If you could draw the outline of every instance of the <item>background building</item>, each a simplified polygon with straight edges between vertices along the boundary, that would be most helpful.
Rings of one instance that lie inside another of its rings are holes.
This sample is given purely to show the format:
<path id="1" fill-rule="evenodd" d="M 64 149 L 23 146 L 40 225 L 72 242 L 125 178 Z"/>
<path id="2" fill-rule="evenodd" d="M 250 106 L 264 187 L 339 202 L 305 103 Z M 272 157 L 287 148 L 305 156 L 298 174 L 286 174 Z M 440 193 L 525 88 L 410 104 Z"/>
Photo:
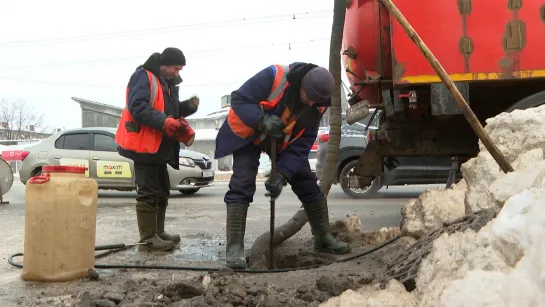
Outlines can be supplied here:
<path id="1" fill-rule="evenodd" d="M 82 117 L 82 128 L 91 127 L 117 127 L 123 108 L 97 102 L 75 97 L 72 97 L 73 100 L 79 103 L 82 111 L 81 115 Z"/>

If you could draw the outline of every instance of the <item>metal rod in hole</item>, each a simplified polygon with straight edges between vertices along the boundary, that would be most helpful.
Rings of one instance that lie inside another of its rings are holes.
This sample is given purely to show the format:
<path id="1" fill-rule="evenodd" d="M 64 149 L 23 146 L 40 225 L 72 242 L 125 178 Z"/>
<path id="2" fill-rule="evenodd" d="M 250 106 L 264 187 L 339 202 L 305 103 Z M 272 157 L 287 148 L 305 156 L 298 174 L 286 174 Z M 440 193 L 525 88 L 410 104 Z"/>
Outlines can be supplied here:
<path id="1" fill-rule="evenodd" d="M 273 270 L 274 250 L 274 235 L 275 213 L 275 199 L 271 196 L 270 205 L 270 232 L 269 249 L 270 251 L 268 259 L 268 268 Z M 275 139 L 271 139 L 271 173 L 270 178 L 271 182 L 275 182 L 276 178 L 276 153 L 277 147 Z"/>

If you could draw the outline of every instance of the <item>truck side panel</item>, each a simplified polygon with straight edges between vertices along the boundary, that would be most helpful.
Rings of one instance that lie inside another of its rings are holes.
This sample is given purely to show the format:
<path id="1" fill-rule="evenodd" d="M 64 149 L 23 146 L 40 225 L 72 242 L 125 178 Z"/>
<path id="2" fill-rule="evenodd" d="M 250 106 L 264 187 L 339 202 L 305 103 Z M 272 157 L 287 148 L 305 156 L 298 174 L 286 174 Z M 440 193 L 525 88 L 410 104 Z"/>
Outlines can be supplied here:
<path id="1" fill-rule="evenodd" d="M 525 22 L 525 35 L 524 39 L 526 43 L 519 60 L 520 70 L 525 71 L 540 69 L 541 70 L 545 70 L 545 58 L 543 55 L 545 48 L 545 2 L 541 1 L 522 1 L 522 7 L 517 14 L 513 17 Z"/>
<path id="2" fill-rule="evenodd" d="M 545 50 L 545 28 L 543 4 L 536 1 L 504 0 L 444 0 L 438 1 L 416 0 L 393 0 L 396 5 L 450 75 L 454 81 L 461 81 L 545 77 L 545 57 L 539 55 Z M 396 20 L 392 16 L 392 49 L 395 84 L 433 83 L 441 81 L 433 69 Z"/>

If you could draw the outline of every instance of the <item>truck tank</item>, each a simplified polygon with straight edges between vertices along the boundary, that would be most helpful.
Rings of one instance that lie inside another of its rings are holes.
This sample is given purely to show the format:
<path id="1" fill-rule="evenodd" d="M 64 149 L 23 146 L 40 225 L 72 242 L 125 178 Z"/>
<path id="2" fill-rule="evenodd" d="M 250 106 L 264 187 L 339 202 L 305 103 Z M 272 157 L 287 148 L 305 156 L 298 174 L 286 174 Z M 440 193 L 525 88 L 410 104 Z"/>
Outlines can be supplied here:
<path id="1" fill-rule="evenodd" d="M 381 4 L 379 0 L 353 0 L 347 2 L 347 9 L 345 19 L 343 42 L 343 60 L 347 73 L 347 77 L 350 83 L 350 88 L 353 93 L 357 93 L 357 99 L 351 99 L 348 104 L 352 105 L 360 100 L 367 100 L 372 104 L 377 104 L 381 101 L 380 94 L 380 83 L 374 82 L 377 78 L 387 79 L 391 80 L 392 74 L 392 66 L 390 32 L 390 18 L 388 10 Z"/>
<path id="2" fill-rule="evenodd" d="M 468 83 L 483 81 L 512 81 L 516 79 L 532 79 L 545 77 L 545 61 L 541 54 L 545 47 L 545 3 L 539 1 L 499 0 L 490 1 L 458 0 L 430 1 L 426 0 L 392 0 L 396 5 L 455 82 Z M 372 105 L 381 101 L 381 88 L 408 88 L 414 86 L 436 84 L 441 82 L 433 69 L 397 21 L 391 19 L 387 8 L 382 5 L 380 0 L 349 0 L 347 6 L 343 42 L 343 60 L 352 89 L 359 100 L 351 101 L 351 105 L 360 100 L 368 100 Z"/>
<path id="3" fill-rule="evenodd" d="M 372 134 L 355 172 L 360 178 L 360 188 L 374 178 L 381 175 L 383 158 L 405 156 L 433 156 L 456 157 L 463 161 L 476 155 L 479 149 L 476 135 L 467 122 L 450 93 L 426 59 L 398 22 L 391 17 L 387 9 L 380 0 L 347 0 L 342 51 L 342 59 L 352 94 L 349 100 L 350 106 L 364 99 L 373 107 L 382 110 L 380 127 Z M 445 69 L 483 126 L 486 120 L 503 112 L 545 104 L 545 59 L 542 55 L 545 45 L 545 2 L 541 1 L 503 0 L 444 0 L 440 1 L 418 0 L 391 0 L 397 7 Z"/>

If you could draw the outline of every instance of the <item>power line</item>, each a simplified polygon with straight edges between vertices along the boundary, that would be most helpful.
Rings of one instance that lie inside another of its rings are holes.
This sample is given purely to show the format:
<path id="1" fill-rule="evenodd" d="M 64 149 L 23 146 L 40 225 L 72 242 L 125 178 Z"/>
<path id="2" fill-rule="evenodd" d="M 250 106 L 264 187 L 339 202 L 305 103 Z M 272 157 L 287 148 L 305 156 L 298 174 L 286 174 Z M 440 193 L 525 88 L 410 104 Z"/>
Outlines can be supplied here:
<path id="1" fill-rule="evenodd" d="M 293 20 L 301 20 L 331 17 L 331 15 L 322 16 L 306 17 L 296 18 L 296 15 L 306 15 L 318 13 L 333 12 L 329 10 L 324 11 L 314 11 L 302 13 L 279 15 L 262 17 L 237 19 L 221 21 L 201 23 L 188 24 L 176 26 L 147 29 L 127 31 L 114 32 L 77 36 L 64 37 L 44 39 L 6 42 L 0 42 L 0 47 L 16 47 L 55 44 L 72 42 L 98 40 L 123 37 L 128 36 L 134 36 L 145 35 L 176 31 L 188 27 L 193 27 L 186 30 L 191 30 L 207 28 L 236 26 L 254 24 L 275 22 Z M 291 17 L 288 19 L 281 19 L 263 20 L 261 19 L 278 18 L 281 17 Z M 248 22 L 248 20 L 256 20 L 253 22 Z M 224 23 L 236 23 L 234 24 L 226 24 Z"/>
<path id="2" fill-rule="evenodd" d="M 16 66 L 0 67 L 0 70 L 18 69 L 27 68 L 47 67 L 56 66 L 72 65 L 105 62 L 126 60 L 139 59 L 143 62 L 149 57 L 149 53 L 148 55 L 135 56 L 114 58 L 104 59 L 88 60 L 84 61 L 64 62 L 46 64 L 28 65 Z M 314 39 L 302 41 L 283 42 L 255 45 L 239 46 L 235 47 L 219 48 L 211 49 L 191 50 L 187 53 L 200 52 L 212 52 L 232 50 L 241 50 L 254 48 L 267 47 L 286 45 L 291 46 L 297 44 L 312 43 L 322 41 L 327 41 L 331 38 L 317 38 L 319 39 Z"/>
<path id="3" fill-rule="evenodd" d="M 40 80 L 28 79 L 16 78 L 12 77 L 0 76 L 0 79 L 28 82 L 40 83 L 58 85 L 71 86 L 94 87 L 100 87 L 121 88 L 125 88 L 127 85 L 117 85 L 95 84 L 69 83 L 52 81 L 46 80 Z M 182 83 L 181 85 L 187 87 L 219 86 L 223 86 L 242 85 L 243 81 L 238 83 L 230 83 L 214 84 L 210 83 L 204 84 L 186 84 Z"/>

